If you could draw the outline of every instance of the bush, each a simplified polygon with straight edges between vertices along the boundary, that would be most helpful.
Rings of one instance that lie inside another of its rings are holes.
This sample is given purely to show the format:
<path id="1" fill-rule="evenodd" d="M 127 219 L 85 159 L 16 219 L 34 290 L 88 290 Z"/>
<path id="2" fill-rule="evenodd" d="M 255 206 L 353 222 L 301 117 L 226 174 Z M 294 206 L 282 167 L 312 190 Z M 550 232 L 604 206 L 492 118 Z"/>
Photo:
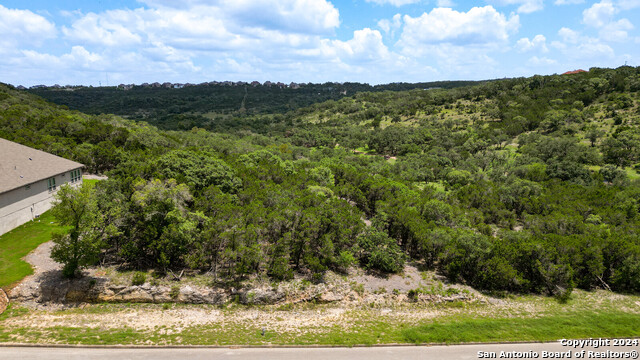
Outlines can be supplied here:
<path id="1" fill-rule="evenodd" d="M 359 257 L 360 262 L 366 269 L 373 269 L 393 273 L 401 271 L 404 267 L 405 259 L 405 255 L 402 250 L 398 245 L 395 240 L 389 237 L 387 233 L 377 230 L 369 230 L 358 238 L 358 245 L 361 250 Z"/>
<path id="2" fill-rule="evenodd" d="M 571 296 L 573 289 L 572 287 L 566 287 L 568 288 L 563 288 L 558 290 L 558 291 L 555 295 L 556 300 L 561 304 L 566 304 L 571 298 Z"/>
<path id="3" fill-rule="evenodd" d="M 455 187 L 458 186 L 463 186 L 467 184 L 471 181 L 472 176 L 470 172 L 465 170 L 453 170 L 446 175 L 446 179 L 449 184 Z"/>
<path id="4" fill-rule="evenodd" d="M 606 164 L 599 171 L 605 181 L 612 183 L 623 185 L 628 181 L 626 172 L 610 164 Z"/>
<path id="5" fill-rule="evenodd" d="M 293 271 L 290 266 L 289 254 L 283 245 L 276 245 L 274 251 L 274 255 L 268 267 L 267 273 L 270 278 L 277 280 L 288 280 L 293 278 Z"/>
<path id="6" fill-rule="evenodd" d="M 354 256 L 351 252 L 347 251 L 341 251 L 337 260 L 337 264 L 340 270 L 345 271 L 351 266 L 356 263 L 356 260 Z"/>
<path id="7" fill-rule="evenodd" d="M 440 270 L 445 274 L 450 281 L 455 282 L 463 280 L 471 284 L 478 281 L 481 272 L 480 270 L 482 266 L 489 258 L 492 246 L 490 242 L 486 236 L 469 232 L 462 232 L 454 236 L 450 242 L 446 244 L 442 252 L 439 257 L 438 266 Z"/>
<path id="8" fill-rule="evenodd" d="M 131 284 L 134 286 L 139 286 L 144 284 L 146 280 L 146 274 L 141 272 L 135 272 L 132 278 Z"/>
<path id="9" fill-rule="evenodd" d="M 169 294 L 172 299 L 176 300 L 178 297 L 180 293 L 180 286 L 176 285 L 175 285 L 173 286 L 172 286 Z"/>

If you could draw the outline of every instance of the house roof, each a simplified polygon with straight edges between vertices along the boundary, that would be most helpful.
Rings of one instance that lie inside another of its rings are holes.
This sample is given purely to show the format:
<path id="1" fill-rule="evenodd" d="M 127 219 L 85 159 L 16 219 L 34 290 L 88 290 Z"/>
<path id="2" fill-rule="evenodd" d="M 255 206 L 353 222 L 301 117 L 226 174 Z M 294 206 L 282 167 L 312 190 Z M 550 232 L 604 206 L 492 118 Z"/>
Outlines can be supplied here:
<path id="1" fill-rule="evenodd" d="M 84 165 L 67 159 L 38 150 L 4 139 L 0 138 L 0 193 L 2 193 L 55 176 L 62 173 L 83 167 Z"/>
<path id="2" fill-rule="evenodd" d="M 562 75 L 575 74 L 579 73 L 586 72 L 585 70 L 579 69 L 578 70 L 568 71 L 562 74 Z"/>

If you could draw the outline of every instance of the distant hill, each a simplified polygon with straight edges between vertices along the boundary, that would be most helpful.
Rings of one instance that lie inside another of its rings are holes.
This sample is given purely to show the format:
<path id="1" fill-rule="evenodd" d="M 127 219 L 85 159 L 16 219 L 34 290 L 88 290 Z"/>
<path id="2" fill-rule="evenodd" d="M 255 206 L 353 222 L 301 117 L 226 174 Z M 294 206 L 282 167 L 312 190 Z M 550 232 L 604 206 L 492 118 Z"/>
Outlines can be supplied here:
<path id="1" fill-rule="evenodd" d="M 60 105 L 89 114 L 115 114 L 138 120 L 144 120 L 163 129 L 187 130 L 195 126 L 208 128 L 207 124 L 210 120 L 265 114 L 280 114 L 329 100 L 336 100 L 363 92 L 397 91 L 438 88 L 447 89 L 477 84 L 477 81 L 440 81 L 419 83 L 396 83 L 372 86 L 368 84 L 352 83 L 297 84 L 265 83 L 209 83 L 186 86 L 182 84 L 166 84 L 108 87 L 33 87 L 27 91 Z"/>

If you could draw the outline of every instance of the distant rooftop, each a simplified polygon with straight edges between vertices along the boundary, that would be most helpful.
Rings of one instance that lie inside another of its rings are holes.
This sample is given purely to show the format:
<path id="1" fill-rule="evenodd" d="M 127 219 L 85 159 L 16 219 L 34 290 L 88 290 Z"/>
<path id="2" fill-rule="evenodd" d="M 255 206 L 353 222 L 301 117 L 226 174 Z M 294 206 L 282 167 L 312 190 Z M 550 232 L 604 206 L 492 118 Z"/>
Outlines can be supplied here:
<path id="1" fill-rule="evenodd" d="M 65 172 L 84 167 L 82 164 L 54 155 L 38 150 L 4 139 L 0 138 L 0 194 L 8 191 L 46 179 Z"/>
<path id="2" fill-rule="evenodd" d="M 581 69 L 577 69 L 579 70 L 568 71 L 562 74 L 562 75 L 575 74 L 579 73 L 588 72 L 586 71 Z"/>

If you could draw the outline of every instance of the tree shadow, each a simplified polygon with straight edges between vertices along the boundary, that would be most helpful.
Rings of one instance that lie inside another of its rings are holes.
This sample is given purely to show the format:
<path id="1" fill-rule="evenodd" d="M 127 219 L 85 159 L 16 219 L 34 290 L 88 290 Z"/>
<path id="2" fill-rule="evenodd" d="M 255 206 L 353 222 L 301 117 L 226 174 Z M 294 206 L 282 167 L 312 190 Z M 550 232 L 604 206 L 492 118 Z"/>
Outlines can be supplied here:
<path id="1" fill-rule="evenodd" d="M 34 279 L 36 294 L 35 299 L 40 303 L 57 303 L 69 305 L 94 301 L 99 293 L 98 289 L 102 288 L 108 281 L 108 279 L 99 277 L 85 276 L 70 279 L 63 277 L 61 269 L 44 271 Z"/>

